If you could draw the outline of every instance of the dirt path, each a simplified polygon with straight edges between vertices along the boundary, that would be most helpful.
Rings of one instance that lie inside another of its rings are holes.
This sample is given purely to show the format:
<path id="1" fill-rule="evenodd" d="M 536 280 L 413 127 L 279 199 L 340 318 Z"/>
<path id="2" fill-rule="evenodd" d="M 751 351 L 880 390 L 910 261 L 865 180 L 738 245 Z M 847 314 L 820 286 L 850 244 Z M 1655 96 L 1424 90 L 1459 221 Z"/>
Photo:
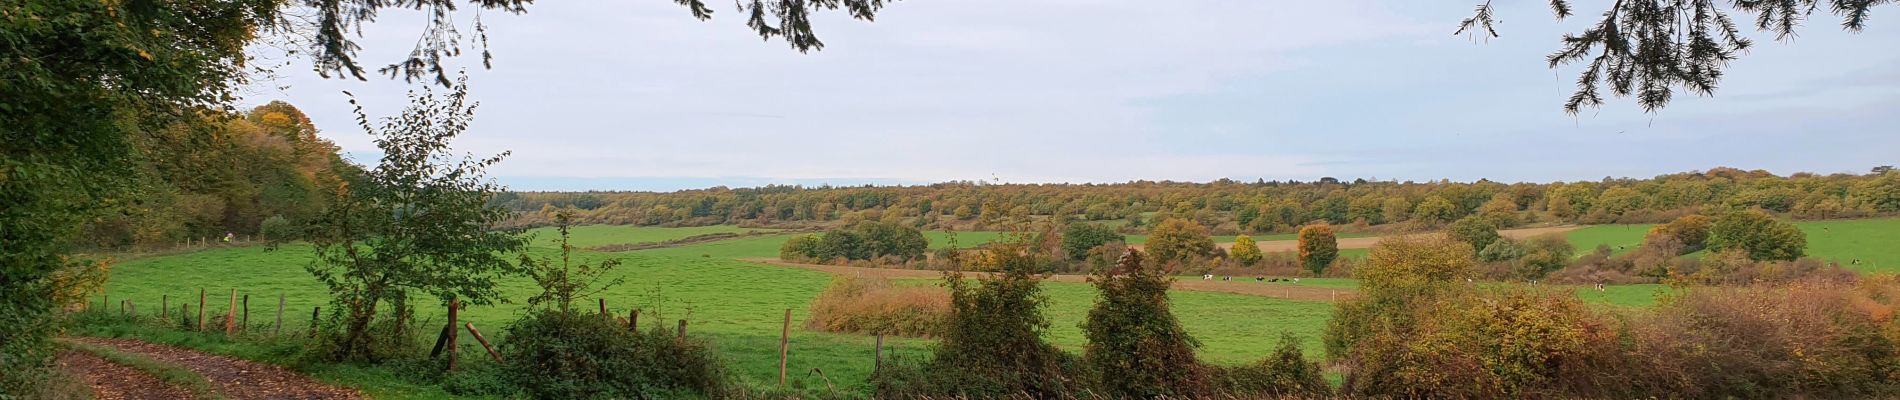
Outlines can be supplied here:
<path id="1" fill-rule="evenodd" d="M 1502 236 L 1515 239 L 1524 239 L 1548 233 L 1560 233 L 1582 228 L 1579 226 L 1557 226 L 1551 227 L 1513 229 L 1498 231 Z M 1357 249 L 1370 248 L 1383 237 L 1374 235 L 1373 237 L 1344 238 L 1338 239 L 1338 249 Z M 1275 241 L 1259 241 L 1255 244 L 1264 252 L 1297 251 L 1297 240 L 1277 240 Z M 1231 250 L 1233 242 L 1216 244 L 1222 249 Z M 1442 233 L 1418 233 L 1410 235 L 1437 235 Z M 1128 246 L 1137 249 L 1142 249 L 1142 245 L 1137 244 Z"/>
<path id="2" fill-rule="evenodd" d="M 118 351 L 142 355 L 158 361 L 178 365 L 204 376 L 218 392 L 233 399 L 363 399 L 367 398 L 354 390 L 323 384 L 279 366 L 260 363 L 170 346 L 160 345 L 129 339 L 85 337 L 72 337 L 72 341 L 110 348 Z"/>
<path id="3" fill-rule="evenodd" d="M 1289 283 L 1256 281 L 1252 278 L 1237 278 L 1231 281 L 1209 280 L 1182 278 L 1174 283 L 1173 288 L 1184 290 L 1227 293 L 1308 301 L 1330 301 L 1351 298 L 1357 290 L 1346 288 L 1329 288 L 1305 286 Z M 940 271 L 926 270 L 852 267 L 848 266 L 793 263 L 779 260 L 759 258 L 748 258 L 741 261 L 826 272 L 836 275 L 865 276 L 892 278 L 941 278 Z M 1056 282 L 1087 283 L 1087 277 L 1083 275 L 1053 275 L 1047 279 Z"/>
<path id="4" fill-rule="evenodd" d="M 93 392 L 93 398 L 99 400 L 144 399 L 195 399 L 194 394 L 185 388 L 169 384 L 153 375 L 128 367 L 113 363 L 101 357 L 81 351 L 63 351 L 58 354 L 56 360 L 58 367 L 66 371 L 72 376 L 80 378 Z"/>

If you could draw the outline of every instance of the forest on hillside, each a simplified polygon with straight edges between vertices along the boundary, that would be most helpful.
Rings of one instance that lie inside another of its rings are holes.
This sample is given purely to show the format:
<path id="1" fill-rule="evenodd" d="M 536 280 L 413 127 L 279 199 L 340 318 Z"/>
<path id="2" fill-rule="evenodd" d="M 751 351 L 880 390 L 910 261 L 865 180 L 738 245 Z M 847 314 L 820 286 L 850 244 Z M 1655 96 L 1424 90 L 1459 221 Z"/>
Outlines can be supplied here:
<path id="1" fill-rule="evenodd" d="M 1125 221 L 1124 229 L 1139 230 L 1146 224 L 1171 218 L 1193 219 L 1219 233 L 1288 233 L 1309 222 L 1322 221 L 1337 225 L 1380 226 L 1399 230 L 1436 227 L 1475 213 L 1494 216 L 1508 226 L 1531 223 L 1658 223 L 1699 211 L 1759 209 L 1798 219 L 1852 218 L 1900 213 L 1900 173 L 1881 165 L 1864 174 L 1828 174 L 1798 173 L 1782 176 L 1761 170 L 1723 168 L 1663 175 L 1648 179 L 1608 178 L 1598 181 L 1540 183 L 1371 181 L 1325 178 L 1314 182 L 1279 181 L 1189 183 L 1140 181 L 1114 184 L 988 184 L 964 181 L 915 186 L 713 188 L 672 192 L 511 192 L 496 197 L 497 204 L 519 212 L 511 226 L 547 226 L 556 212 L 570 211 L 577 223 L 682 226 L 737 224 L 761 226 L 815 224 L 849 219 L 903 220 L 921 227 L 984 228 L 983 224 L 1015 217 L 1060 216 L 1092 221 Z"/>
<path id="2" fill-rule="evenodd" d="M 360 173 L 360 168 L 342 160 L 337 145 L 323 138 L 307 116 L 294 106 L 279 100 L 241 112 L 205 112 L 193 120 L 133 135 L 129 143 L 133 160 L 120 184 L 126 186 L 119 196 L 101 199 L 113 212 L 104 213 L 88 223 L 76 246 L 101 249 L 166 247 L 189 241 L 215 240 L 228 233 L 241 238 L 294 238 L 299 227 L 327 206 L 348 175 Z"/>

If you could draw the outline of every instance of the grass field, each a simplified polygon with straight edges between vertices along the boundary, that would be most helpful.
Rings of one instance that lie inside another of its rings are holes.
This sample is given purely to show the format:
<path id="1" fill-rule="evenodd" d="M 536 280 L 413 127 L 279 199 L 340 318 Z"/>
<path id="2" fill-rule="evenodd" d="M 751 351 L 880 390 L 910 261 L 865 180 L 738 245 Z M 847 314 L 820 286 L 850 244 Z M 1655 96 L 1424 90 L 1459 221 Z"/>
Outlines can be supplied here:
<path id="1" fill-rule="evenodd" d="M 1812 221 L 1798 221 L 1794 224 L 1805 234 L 1808 242 L 1807 254 L 1812 257 L 1837 261 L 1848 268 L 1872 272 L 1900 272 L 1900 218 Z M 1619 254 L 1632 250 L 1639 244 L 1652 225 L 1606 225 L 1592 226 L 1570 232 L 1567 237 L 1577 248 L 1579 254 L 1587 253 L 1600 244 L 1608 244 Z M 1862 263 L 1856 266 L 1850 262 L 1857 259 Z"/>
<path id="2" fill-rule="evenodd" d="M 801 328 L 810 302 L 832 279 L 824 273 L 741 262 L 738 258 L 775 256 L 784 234 L 736 239 L 688 246 L 611 254 L 581 251 L 574 256 L 582 263 L 618 256 L 626 263 L 614 273 L 628 282 L 603 293 L 611 309 L 623 314 L 631 307 L 641 307 L 643 325 L 689 320 L 689 333 L 710 339 L 744 384 L 764 386 L 776 381 L 778 328 L 785 308 L 793 310 L 795 328 Z M 286 329 L 304 329 L 313 306 L 328 308 L 323 287 L 302 268 L 311 260 L 309 245 L 289 245 L 271 251 L 258 247 L 227 248 L 125 261 L 115 265 L 106 293 L 114 300 L 133 300 L 144 310 L 155 310 L 162 295 L 170 295 L 170 313 L 189 301 L 195 313 L 198 289 L 207 289 L 209 314 L 224 313 L 232 287 L 251 297 L 252 325 L 271 321 L 279 293 L 286 298 Z M 1186 328 L 1204 343 L 1201 354 L 1215 363 L 1237 363 L 1258 360 L 1271 350 L 1281 331 L 1301 335 L 1310 357 L 1319 357 L 1319 333 L 1330 313 L 1330 304 L 1215 293 L 1181 291 L 1172 294 L 1174 310 Z M 834 383 L 847 387 L 863 383 L 872 368 L 872 337 L 793 329 L 791 370 L 800 372 L 820 367 Z M 1078 324 L 1094 300 L 1093 288 L 1085 284 L 1051 283 L 1045 286 L 1050 302 L 1050 339 L 1061 347 L 1079 352 L 1084 342 Z M 701 234 L 708 230 L 675 231 L 670 228 L 621 228 L 576 230 L 576 242 L 617 243 Z M 469 307 L 461 316 L 494 337 L 523 310 L 520 303 Z M 929 341 L 912 339 L 887 340 L 898 356 L 917 358 L 926 352 Z M 501 292 L 510 299 L 521 300 L 538 290 L 524 279 L 505 280 Z M 440 324 L 443 310 L 433 307 L 418 311 L 417 319 Z M 552 248 L 538 247 L 530 251 L 537 256 L 554 256 Z M 318 375 L 347 380 L 352 375 Z M 482 350 L 472 347 L 462 350 L 476 355 Z"/>

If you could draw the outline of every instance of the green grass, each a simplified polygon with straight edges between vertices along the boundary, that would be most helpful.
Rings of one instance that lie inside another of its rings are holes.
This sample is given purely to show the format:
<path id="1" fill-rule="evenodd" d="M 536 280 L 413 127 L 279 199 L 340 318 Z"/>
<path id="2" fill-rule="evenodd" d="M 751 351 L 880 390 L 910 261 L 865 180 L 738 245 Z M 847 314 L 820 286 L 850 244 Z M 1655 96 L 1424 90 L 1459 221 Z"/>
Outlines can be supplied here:
<path id="1" fill-rule="evenodd" d="M 622 225 L 584 225 L 570 228 L 570 245 L 583 248 L 619 244 L 631 244 L 661 242 L 699 235 L 719 233 L 745 233 L 759 231 L 774 231 L 769 229 L 742 228 L 730 225 L 721 225 L 697 227 L 665 228 Z M 534 236 L 533 245 L 543 247 L 558 247 L 559 234 L 556 229 L 550 227 L 529 230 L 528 233 Z"/>
<path id="2" fill-rule="evenodd" d="M 1633 224 L 1629 225 L 1596 225 L 1574 230 L 1566 233 L 1566 238 L 1576 247 L 1578 255 L 1587 254 L 1602 245 L 1610 246 L 1614 254 L 1622 254 L 1633 250 L 1641 244 L 1644 236 L 1653 225 L 1649 224 Z"/>
<path id="3" fill-rule="evenodd" d="M 790 370 L 803 372 L 819 367 L 836 384 L 846 388 L 862 385 L 872 368 L 873 337 L 802 330 L 810 302 L 830 282 L 831 276 L 819 272 L 749 263 L 736 259 L 774 256 L 786 235 L 741 238 L 679 247 L 609 254 L 584 251 L 575 253 L 576 262 L 595 262 L 613 256 L 626 262 L 612 274 L 627 281 L 601 294 L 616 315 L 632 307 L 642 308 L 641 323 L 673 326 L 679 318 L 689 319 L 689 334 L 709 339 L 743 385 L 762 387 L 776 385 L 777 344 L 783 310 L 791 308 L 794 318 Z M 206 289 L 209 315 L 225 313 L 231 288 L 251 296 L 251 321 L 254 325 L 273 320 L 277 294 L 286 297 L 285 331 L 306 330 L 312 307 L 330 308 L 324 288 L 303 269 L 312 256 L 308 245 L 286 245 L 272 251 L 257 247 L 222 248 L 192 253 L 128 260 L 115 265 L 106 290 L 112 299 L 136 301 L 142 311 L 156 309 L 162 295 L 170 295 L 170 312 L 175 316 L 181 303 L 190 302 L 195 313 L 198 289 Z M 1302 335 L 1310 357 L 1318 358 L 1319 333 L 1332 308 L 1328 304 L 1226 294 L 1182 291 L 1172 294 L 1174 310 L 1188 330 L 1203 342 L 1202 355 L 1215 362 L 1234 363 L 1257 360 L 1269 353 L 1282 331 Z M 1093 288 L 1085 284 L 1051 283 L 1046 286 L 1050 298 L 1051 340 L 1064 348 L 1079 352 L 1084 342 L 1078 325 L 1095 298 Z M 388 398 L 432 398 L 436 392 L 382 377 L 387 371 L 372 368 L 328 367 L 313 375 L 327 381 L 356 386 Z M 503 327 L 523 312 L 520 303 L 468 307 L 460 316 L 500 341 Z M 623 228 L 577 231 L 576 241 L 611 244 L 632 237 L 649 238 L 681 234 L 673 228 Z M 916 359 L 928 352 L 929 340 L 886 338 L 896 355 Z M 502 295 L 518 302 L 539 290 L 525 279 L 509 279 L 500 284 Z M 261 356 L 236 344 L 195 343 L 205 348 L 221 349 L 246 358 Z M 418 311 L 417 320 L 439 325 L 444 319 L 442 308 L 433 306 Z M 534 256 L 555 256 L 554 249 L 540 247 L 530 250 Z M 823 387 L 815 378 L 806 387 Z"/>
<path id="4" fill-rule="evenodd" d="M 1794 224 L 1806 235 L 1808 243 L 1807 254 L 1811 257 L 1837 261 L 1848 268 L 1866 272 L 1900 272 L 1900 218 L 1810 221 L 1798 221 Z M 1652 225 L 1637 224 L 1633 225 L 1598 225 L 1571 231 L 1567 236 L 1581 255 L 1591 251 L 1600 244 L 1609 244 L 1617 255 L 1636 249 Z M 1860 265 L 1851 264 L 1854 259 L 1862 260 Z"/>

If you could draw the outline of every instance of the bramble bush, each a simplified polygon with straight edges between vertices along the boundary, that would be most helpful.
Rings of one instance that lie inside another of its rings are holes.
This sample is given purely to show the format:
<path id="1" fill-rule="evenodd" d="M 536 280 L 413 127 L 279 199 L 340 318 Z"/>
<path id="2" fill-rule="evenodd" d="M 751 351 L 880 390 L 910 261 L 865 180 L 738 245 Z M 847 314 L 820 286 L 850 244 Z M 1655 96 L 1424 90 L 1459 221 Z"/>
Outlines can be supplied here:
<path id="1" fill-rule="evenodd" d="M 915 337 L 930 337 L 938 334 L 949 311 L 950 295 L 940 288 L 925 286 L 896 286 L 885 278 L 838 278 L 812 302 L 809 322 L 810 328 L 822 331 L 873 335 L 882 334 Z"/>

